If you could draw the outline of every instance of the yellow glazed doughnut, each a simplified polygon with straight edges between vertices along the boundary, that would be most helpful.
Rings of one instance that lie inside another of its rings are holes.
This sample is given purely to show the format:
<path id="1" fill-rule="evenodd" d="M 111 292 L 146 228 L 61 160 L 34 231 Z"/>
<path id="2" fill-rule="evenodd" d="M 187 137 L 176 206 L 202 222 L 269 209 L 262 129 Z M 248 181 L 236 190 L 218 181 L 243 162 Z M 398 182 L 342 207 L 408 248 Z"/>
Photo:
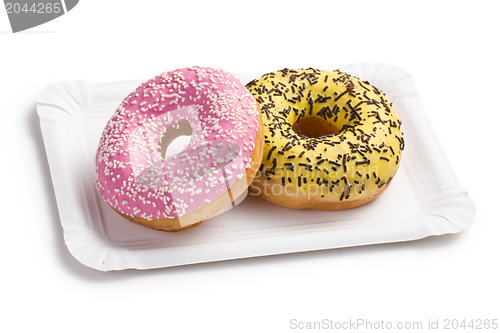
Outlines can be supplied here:
<path id="1" fill-rule="evenodd" d="M 339 71 L 325 71 L 312 69 L 296 70 L 283 69 L 274 73 L 267 74 L 247 84 L 249 90 L 260 105 L 263 118 L 265 147 L 260 171 L 249 188 L 252 193 L 275 204 L 289 208 L 300 209 L 308 208 L 330 210 L 348 209 L 362 205 L 374 199 L 384 191 L 391 182 L 398 168 L 404 144 L 401 123 L 392 104 L 382 92 L 365 81 Z"/>

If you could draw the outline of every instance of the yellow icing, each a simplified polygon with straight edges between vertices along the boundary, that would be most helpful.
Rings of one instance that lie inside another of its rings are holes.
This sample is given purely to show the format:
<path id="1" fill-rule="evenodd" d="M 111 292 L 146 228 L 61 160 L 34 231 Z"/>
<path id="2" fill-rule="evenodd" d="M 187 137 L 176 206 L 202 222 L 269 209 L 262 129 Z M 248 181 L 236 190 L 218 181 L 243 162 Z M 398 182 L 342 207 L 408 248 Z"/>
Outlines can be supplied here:
<path id="1" fill-rule="evenodd" d="M 375 193 L 391 181 L 399 165 L 401 155 L 404 145 L 401 123 L 392 104 L 382 92 L 368 83 L 339 71 L 322 71 L 313 69 L 295 70 L 284 69 L 276 72 L 267 74 L 249 83 L 247 87 L 260 105 L 263 118 L 265 144 L 262 164 L 260 170 L 269 179 L 280 183 L 288 189 L 302 191 L 340 200 L 355 200 Z M 302 135 L 293 129 L 298 121 L 308 117 L 315 117 L 340 130 L 339 132 L 315 138 Z"/>

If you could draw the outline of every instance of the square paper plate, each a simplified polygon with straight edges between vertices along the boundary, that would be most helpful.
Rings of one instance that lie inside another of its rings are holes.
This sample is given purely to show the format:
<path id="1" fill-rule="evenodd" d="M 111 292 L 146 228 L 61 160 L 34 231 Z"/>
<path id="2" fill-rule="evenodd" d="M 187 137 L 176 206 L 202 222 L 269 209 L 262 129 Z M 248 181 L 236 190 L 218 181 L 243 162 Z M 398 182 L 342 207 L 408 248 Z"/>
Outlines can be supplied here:
<path id="1" fill-rule="evenodd" d="M 362 207 L 341 212 L 308 210 L 296 211 L 276 206 L 249 195 L 236 207 L 192 229 L 177 233 L 169 233 L 153 230 L 129 222 L 117 214 L 103 202 L 94 186 L 94 158 L 99 138 L 106 123 L 124 97 L 139 85 L 140 81 L 133 81 L 99 84 L 84 82 L 67 82 L 54 84 L 46 88 L 37 98 L 37 108 L 66 244 L 72 255 L 84 265 L 100 270 L 145 269 L 230 259 L 420 239 L 428 236 L 460 232 L 472 223 L 475 212 L 474 205 L 456 178 L 439 145 L 422 109 L 411 75 L 400 69 L 386 64 L 352 64 L 341 69 L 371 83 L 386 93 L 394 105 L 402 121 L 406 145 L 399 170 L 388 190 L 376 200 Z M 244 84 L 262 74 L 243 74 L 238 76 Z"/>

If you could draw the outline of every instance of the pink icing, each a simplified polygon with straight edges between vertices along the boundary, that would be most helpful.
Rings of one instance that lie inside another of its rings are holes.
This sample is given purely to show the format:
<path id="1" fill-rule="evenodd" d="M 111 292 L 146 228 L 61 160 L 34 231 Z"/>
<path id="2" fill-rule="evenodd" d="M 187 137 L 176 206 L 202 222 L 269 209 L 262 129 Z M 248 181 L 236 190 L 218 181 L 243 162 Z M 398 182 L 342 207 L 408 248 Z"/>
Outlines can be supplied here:
<path id="1" fill-rule="evenodd" d="M 240 81 L 225 71 L 200 67 L 191 67 L 163 73 L 142 84 L 124 99 L 104 129 L 96 155 L 96 184 L 105 201 L 114 209 L 126 215 L 141 217 L 148 220 L 179 217 L 194 211 L 220 196 L 238 180 L 245 176 L 246 169 L 250 166 L 251 157 L 259 124 L 257 118 L 258 113 L 255 100 Z M 193 129 L 190 143 L 181 153 L 165 158 L 160 154 L 160 142 L 167 129 L 187 120 Z"/>

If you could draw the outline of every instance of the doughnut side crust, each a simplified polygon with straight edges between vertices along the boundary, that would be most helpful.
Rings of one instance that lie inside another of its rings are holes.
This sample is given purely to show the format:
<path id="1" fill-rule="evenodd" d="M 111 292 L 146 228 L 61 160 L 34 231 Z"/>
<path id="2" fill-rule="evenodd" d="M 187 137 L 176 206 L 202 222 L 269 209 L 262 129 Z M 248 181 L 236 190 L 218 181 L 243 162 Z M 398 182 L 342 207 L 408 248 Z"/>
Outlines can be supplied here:
<path id="1" fill-rule="evenodd" d="M 307 192 L 289 188 L 291 189 L 282 190 L 279 194 L 273 193 L 273 188 L 282 188 L 282 184 L 272 179 L 267 179 L 262 173 L 258 173 L 249 188 L 250 194 L 258 196 L 267 201 L 280 206 L 292 209 L 309 209 L 332 210 L 332 211 L 349 209 L 359 207 L 372 201 L 382 194 L 388 187 L 390 183 L 386 184 L 373 193 L 357 199 L 351 200 L 340 201 L 340 199 L 334 197 L 320 198 Z"/>

